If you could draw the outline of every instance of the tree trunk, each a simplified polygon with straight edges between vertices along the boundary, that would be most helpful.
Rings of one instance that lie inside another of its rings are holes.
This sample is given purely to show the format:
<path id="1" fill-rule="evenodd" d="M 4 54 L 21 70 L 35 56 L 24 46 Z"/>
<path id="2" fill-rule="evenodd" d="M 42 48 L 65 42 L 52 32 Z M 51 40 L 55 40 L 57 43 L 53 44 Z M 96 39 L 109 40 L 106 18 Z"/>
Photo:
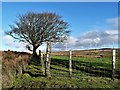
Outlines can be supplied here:
<path id="1" fill-rule="evenodd" d="M 50 70 L 50 59 L 51 47 L 51 42 L 47 42 L 46 57 L 45 66 L 45 76 L 47 77 L 51 77 Z"/>
<path id="2" fill-rule="evenodd" d="M 33 52 L 31 60 L 29 64 L 32 64 L 33 62 L 37 64 L 40 63 L 40 59 L 36 52 L 36 51 L 38 47 L 33 46 Z"/>
<path id="3" fill-rule="evenodd" d="M 33 47 L 33 56 L 34 58 L 38 56 L 37 55 L 36 51 L 37 47 Z"/>

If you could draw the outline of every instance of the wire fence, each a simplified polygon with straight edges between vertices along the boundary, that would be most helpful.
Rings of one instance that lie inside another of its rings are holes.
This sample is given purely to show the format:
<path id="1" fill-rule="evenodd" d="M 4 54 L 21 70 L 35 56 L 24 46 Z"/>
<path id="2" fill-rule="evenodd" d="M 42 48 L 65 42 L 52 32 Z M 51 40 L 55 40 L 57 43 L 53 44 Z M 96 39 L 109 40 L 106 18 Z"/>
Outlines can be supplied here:
<path id="1" fill-rule="evenodd" d="M 78 77 L 78 78 L 82 76 L 87 76 L 104 77 L 108 77 L 113 79 L 116 78 L 120 78 L 120 67 L 119 63 L 120 64 L 118 60 L 119 56 L 118 55 L 118 49 L 101 49 L 95 50 L 97 49 L 93 49 L 91 50 L 86 50 L 76 51 L 78 50 L 70 51 L 72 50 L 68 51 L 52 52 L 51 55 L 51 73 L 54 77 L 54 75 L 61 76 L 63 76 Z"/>

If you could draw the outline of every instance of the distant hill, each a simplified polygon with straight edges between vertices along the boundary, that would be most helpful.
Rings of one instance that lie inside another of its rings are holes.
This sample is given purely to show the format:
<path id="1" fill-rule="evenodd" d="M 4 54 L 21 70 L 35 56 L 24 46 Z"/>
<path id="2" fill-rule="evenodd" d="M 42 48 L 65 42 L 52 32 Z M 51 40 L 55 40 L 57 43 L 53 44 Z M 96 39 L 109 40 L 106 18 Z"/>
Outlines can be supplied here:
<path id="1" fill-rule="evenodd" d="M 112 50 L 114 49 L 110 48 L 103 48 L 101 49 L 97 49 L 83 50 L 73 50 L 72 52 L 72 56 L 81 57 L 112 57 Z M 60 51 L 58 52 L 52 52 L 52 55 L 61 56 L 65 56 L 63 55 L 68 56 L 69 55 L 69 51 Z M 118 52 L 120 49 L 116 49 L 116 53 L 118 56 Z"/>

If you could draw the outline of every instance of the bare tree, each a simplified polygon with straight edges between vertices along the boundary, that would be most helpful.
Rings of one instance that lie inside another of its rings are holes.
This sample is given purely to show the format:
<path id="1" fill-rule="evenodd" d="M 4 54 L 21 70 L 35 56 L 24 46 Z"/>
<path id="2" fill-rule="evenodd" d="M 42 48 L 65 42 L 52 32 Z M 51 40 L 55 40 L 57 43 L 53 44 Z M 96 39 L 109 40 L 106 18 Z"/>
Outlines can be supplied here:
<path id="1" fill-rule="evenodd" d="M 42 45 L 43 42 L 51 41 L 52 42 L 56 42 L 64 40 L 69 33 L 68 26 L 69 26 L 68 23 L 63 20 L 62 17 L 54 13 L 44 12 L 46 13 L 39 13 L 29 12 L 23 15 L 19 15 L 17 20 L 14 25 L 10 25 L 11 31 L 7 32 L 7 34 L 20 41 L 20 42 L 24 42 L 29 44 L 25 47 L 29 48 L 27 49 L 33 52 L 33 57 L 36 57 L 37 55 L 36 51 L 39 46 Z"/>

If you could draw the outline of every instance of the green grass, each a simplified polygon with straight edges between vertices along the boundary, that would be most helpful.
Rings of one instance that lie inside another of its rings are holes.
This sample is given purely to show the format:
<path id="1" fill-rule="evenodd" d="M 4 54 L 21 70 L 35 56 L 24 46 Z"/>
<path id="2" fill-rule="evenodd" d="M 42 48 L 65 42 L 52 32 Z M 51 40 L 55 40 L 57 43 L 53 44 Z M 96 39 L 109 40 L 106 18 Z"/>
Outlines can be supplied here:
<path id="1" fill-rule="evenodd" d="M 111 74 L 111 72 L 105 70 L 112 70 L 111 69 L 111 58 L 107 57 L 103 58 L 87 58 L 73 57 L 72 60 L 72 68 L 73 66 L 72 73 L 72 78 L 69 77 L 69 57 L 63 56 L 52 56 L 51 63 L 51 77 L 49 78 L 44 77 L 40 64 L 36 66 L 37 65 L 31 65 L 27 67 L 24 74 L 19 74 L 16 79 L 11 85 L 11 88 L 15 89 L 16 88 L 24 89 L 27 88 L 112 88 L 118 90 L 120 89 L 120 80 L 116 78 L 114 81 L 110 79 L 112 78 L 110 77 L 105 77 L 97 75 L 100 74 Z M 92 76 L 95 72 L 96 76 Z M 117 68 L 118 72 L 120 69 Z M 91 70 L 90 71 L 90 72 L 87 71 Z M 104 70 L 102 70 L 103 68 Z"/>
<path id="2" fill-rule="evenodd" d="M 17 87 L 18 88 L 22 87 L 31 88 L 111 88 L 115 86 L 111 83 L 114 83 L 108 78 L 97 78 L 93 77 L 79 78 L 81 79 L 75 78 L 59 77 L 54 77 L 48 78 L 40 77 L 34 78 L 25 74 L 24 73 L 24 78 L 22 79 L 18 79 L 16 80 L 17 84 L 16 82 L 15 85 L 16 83 L 15 88 Z"/>
<path id="3" fill-rule="evenodd" d="M 112 70 L 112 58 L 111 57 L 97 58 L 93 58 L 79 57 L 72 57 L 73 66 L 81 66 L 79 65 L 84 66 L 85 66 L 97 68 L 101 68 L 105 69 Z M 64 65 L 68 65 L 69 63 L 69 57 L 65 56 L 52 56 L 52 61 L 57 63 L 58 62 L 60 64 Z M 119 70 L 120 72 L 120 64 L 117 58 L 116 61 L 116 70 Z M 65 63 L 60 62 L 62 61 Z"/>
<path id="4" fill-rule="evenodd" d="M 69 78 L 68 73 L 69 73 L 67 68 L 55 66 L 53 65 L 50 67 L 53 67 L 51 70 L 52 76 L 53 77 L 48 78 L 42 77 L 38 76 L 40 77 L 35 77 L 31 76 L 28 74 L 27 73 L 23 74 L 19 74 L 16 79 L 13 83 L 11 88 L 15 89 L 16 88 L 24 89 L 27 88 L 119 88 L 119 84 L 118 86 L 116 86 L 118 82 L 120 82 L 118 79 L 115 79 L 115 81 L 113 81 L 109 78 L 101 77 L 95 77 L 89 76 L 85 74 L 80 73 L 78 70 L 73 70 L 73 77 L 71 78 Z M 60 74 L 64 73 L 63 74 L 67 76 L 59 76 L 55 73 L 58 72 L 60 73 L 58 74 Z M 74 74 L 78 74 L 80 76 L 78 77 L 74 77 Z M 33 67 L 35 66 L 30 66 Z M 39 65 L 38 68 L 40 67 Z M 55 68 L 56 69 L 52 69 L 54 68 Z M 61 70 L 56 70 L 59 69 Z"/>

